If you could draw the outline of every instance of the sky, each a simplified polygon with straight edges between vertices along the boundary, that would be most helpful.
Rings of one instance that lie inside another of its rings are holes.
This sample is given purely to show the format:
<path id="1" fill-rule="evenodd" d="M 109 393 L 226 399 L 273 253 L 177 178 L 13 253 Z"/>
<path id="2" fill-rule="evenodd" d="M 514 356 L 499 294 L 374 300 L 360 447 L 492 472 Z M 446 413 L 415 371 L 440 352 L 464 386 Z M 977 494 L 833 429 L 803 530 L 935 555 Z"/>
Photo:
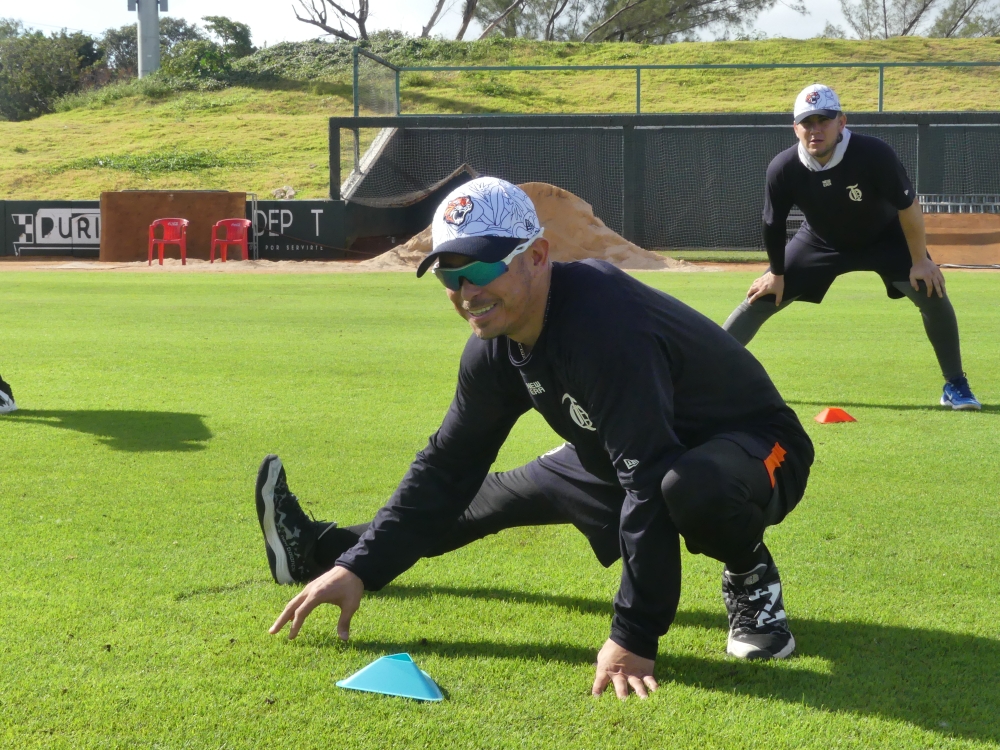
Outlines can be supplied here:
<path id="1" fill-rule="evenodd" d="M 283 41 L 296 41 L 316 38 L 322 30 L 296 20 L 291 0 L 169 0 L 168 14 L 197 24 L 206 15 L 223 15 L 251 26 L 254 44 L 258 46 L 271 45 Z M 27 26 L 47 32 L 64 27 L 97 35 L 105 29 L 134 23 L 136 14 L 127 10 L 127 0 L 47 0 L 39 5 L 16 0 L 0 0 L 0 16 L 20 19 Z M 806 0 L 807 16 L 797 14 L 780 2 L 757 20 L 756 28 L 770 36 L 809 38 L 820 33 L 828 21 L 846 28 L 838 0 Z M 433 9 L 434 0 L 371 0 L 369 30 L 394 29 L 418 35 Z M 460 0 L 447 0 L 451 7 L 431 33 L 453 39 L 460 24 Z M 478 34 L 473 26 L 465 37 L 474 39 Z"/>

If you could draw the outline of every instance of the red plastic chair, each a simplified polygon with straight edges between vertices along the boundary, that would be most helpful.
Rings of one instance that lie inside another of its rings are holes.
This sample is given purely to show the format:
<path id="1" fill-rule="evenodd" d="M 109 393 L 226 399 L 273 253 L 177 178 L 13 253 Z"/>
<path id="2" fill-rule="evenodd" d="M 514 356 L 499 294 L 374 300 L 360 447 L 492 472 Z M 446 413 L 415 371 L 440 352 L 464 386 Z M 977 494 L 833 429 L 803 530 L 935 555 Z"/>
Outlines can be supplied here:
<path id="1" fill-rule="evenodd" d="M 216 247 L 220 246 L 221 261 L 226 262 L 228 245 L 233 244 L 239 245 L 243 261 L 248 260 L 248 231 L 252 221 L 245 219 L 226 219 L 218 222 L 213 226 L 210 256 L 210 263 L 214 263 Z M 220 228 L 225 229 L 225 235 L 222 239 L 216 235 Z"/>
<path id="2" fill-rule="evenodd" d="M 189 224 L 188 220 L 180 218 L 165 218 L 156 220 L 149 226 L 149 237 L 148 266 L 152 263 L 154 247 L 158 248 L 158 256 L 159 264 L 163 265 L 164 245 L 175 244 L 179 246 L 182 261 L 182 265 L 186 265 L 186 231 Z M 162 227 L 162 238 L 155 238 L 155 231 L 157 227 Z"/>

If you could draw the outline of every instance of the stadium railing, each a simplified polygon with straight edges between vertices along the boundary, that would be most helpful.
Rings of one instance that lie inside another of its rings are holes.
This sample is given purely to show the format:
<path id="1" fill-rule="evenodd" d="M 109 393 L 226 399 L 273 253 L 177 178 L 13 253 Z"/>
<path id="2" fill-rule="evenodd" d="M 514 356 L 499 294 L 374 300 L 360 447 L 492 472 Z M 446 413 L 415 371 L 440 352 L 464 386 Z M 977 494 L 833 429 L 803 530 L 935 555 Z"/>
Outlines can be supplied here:
<path id="1" fill-rule="evenodd" d="M 759 63 L 694 64 L 581 65 L 465 66 L 397 66 L 359 47 L 354 47 L 354 101 L 355 117 L 363 109 L 368 109 L 374 114 L 402 114 L 400 91 L 400 77 L 402 73 L 573 72 L 594 71 L 611 71 L 632 72 L 635 82 L 635 114 L 642 114 L 642 71 L 733 71 L 854 69 L 877 71 L 877 112 L 885 112 L 885 73 L 887 69 L 1000 68 L 1000 62 L 994 61 L 878 62 Z M 367 80 L 375 80 L 374 94 L 365 90 Z M 391 105 L 382 104 L 391 95 L 394 99 Z M 372 100 L 379 102 L 373 107 Z"/>

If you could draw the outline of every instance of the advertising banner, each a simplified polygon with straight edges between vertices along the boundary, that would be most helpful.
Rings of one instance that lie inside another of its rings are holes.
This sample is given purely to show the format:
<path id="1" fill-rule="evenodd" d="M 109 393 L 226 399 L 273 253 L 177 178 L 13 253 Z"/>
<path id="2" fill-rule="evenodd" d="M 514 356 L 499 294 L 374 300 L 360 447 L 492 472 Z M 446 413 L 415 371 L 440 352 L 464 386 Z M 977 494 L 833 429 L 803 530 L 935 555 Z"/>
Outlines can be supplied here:
<path id="1" fill-rule="evenodd" d="M 0 255 L 19 256 L 58 256 L 99 257 L 101 230 L 100 201 L 0 201 Z M 257 236 L 259 257 L 267 259 L 345 258 L 346 234 L 345 204 L 340 201 L 317 200 L 289 201 L 257 201 L 255 213 L 250 202 L 246 204 L 246 217 L 252 221 Z"/>
<path id="2" fill-rule="evenodd" d="M 100 214 L 99 201 L 4 201 L 3 206 L 3 244 L 0 248 L 0 254 L 18 256 L 61 256 L 98 257 L 100 240 Z"/>
<path id="3" fill-rule="evenodd" d="M 306 200 L 286 201 L 274 200 L 270 201 L 258 201 L 252 217 L 251 203 L 247 203 L 247 218 L 251 219 L 257 236 L 259 257 L 274 260 L 297 258 L 345 258 L 346 235 L 344 203 L 340 201 Z"/>

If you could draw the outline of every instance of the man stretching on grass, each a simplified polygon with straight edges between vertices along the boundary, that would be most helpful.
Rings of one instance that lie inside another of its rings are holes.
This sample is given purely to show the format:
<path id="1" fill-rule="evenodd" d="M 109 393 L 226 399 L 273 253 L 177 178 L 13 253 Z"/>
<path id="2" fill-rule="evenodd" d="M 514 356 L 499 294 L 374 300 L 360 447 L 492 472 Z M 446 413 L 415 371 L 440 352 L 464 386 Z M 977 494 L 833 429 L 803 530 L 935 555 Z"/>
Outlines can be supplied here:
<path id="1" fill-rule="evenodd" d="M 711 321 L 685 305 L 599 260 L 551 265 L 533 204 L 518 187 L 494 178 L 479 178 L 452 192 L 434 214 L 432 253 L 419 265 L 418 277 L 431 268 L 473 331 L 461 359 L 456 395 L 442 424 L 369 526 L 343 530 L 309 521 L 288 488 L 284 469 L 276 455 L 265 458 L 258 473 L 256 500 L 271 570 L 278 582 L 312 581 L 285 608 L 269 632 L 276 633 L 291 621 L 289 637 L 295 638 L 311 610 L 325 602 L 341 607 L 338 635 L 345 640 L 364 590 L 379 590 L 423 557 L 441 553 L 510 526 L 569 521 L 586 534 L 604 565 L 622 556 L 623 568 L 609 638 L 599 652 L 593 692 L 599 694 L 612 682 L 619 698 L 657 688 L 652 674 L 659 640 L 674 620 L 680 593 L 680 534 L 690 550 L 724 562 L 723 591 L 730 622 L 728 653 L 747 659 L 790 656 L 796 645 L 787 625 L 778 570 L 762 539 L 766 526 L 781 521 L 802 497 L 813 456 L 812 443 L 753 355 Z M 518 470 L 489 476 L 489 470 L 517 419 L 533 407 L 568 444 Z"/>
<path id="2" fill-rule="evenodd" d="M 881 276 L 890 299 L 909 298 L 920 310 L 923 323 L 945 379 L 940 404 L 958 410 L 981 410 L 981 405 L 972 393 L 962 366 L 956 314 L 946 293 L 944 276 L 927 253 L 925 231 L 920 205 L 903 165 L 889 145 L 877 138 L 850 133 L 838 96 L 828 86 L 813 84 L 799 93 L 794 106 L 793 125 L 799 144 L 778 154 L 768 166 L 763 218 L 765 244 L 771 268 L 751 285 L 746 298 L 729 317 L 723 327 L 745 346 L 769 318 L 797 300 L 820 303 L 836 277 L 852 271 L 874 271 Z M 786 246 L 786 220 L 793 204 L 801 208 L 806 220 Z"/>

